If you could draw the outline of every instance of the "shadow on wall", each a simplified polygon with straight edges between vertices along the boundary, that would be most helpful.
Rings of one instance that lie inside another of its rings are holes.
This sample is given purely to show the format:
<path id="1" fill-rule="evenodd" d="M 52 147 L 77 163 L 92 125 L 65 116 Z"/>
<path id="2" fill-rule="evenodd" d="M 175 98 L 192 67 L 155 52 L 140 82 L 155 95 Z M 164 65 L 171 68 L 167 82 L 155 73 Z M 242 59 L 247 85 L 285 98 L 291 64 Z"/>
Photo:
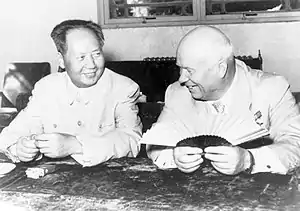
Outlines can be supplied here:
<path id="1" fill-rule="evenodd" d="M 115 58 L 117 57 L 111 52 L 106 52 L 104 53 L 105 61 L 113 61 L 118 59 L 119 58 Z"/>

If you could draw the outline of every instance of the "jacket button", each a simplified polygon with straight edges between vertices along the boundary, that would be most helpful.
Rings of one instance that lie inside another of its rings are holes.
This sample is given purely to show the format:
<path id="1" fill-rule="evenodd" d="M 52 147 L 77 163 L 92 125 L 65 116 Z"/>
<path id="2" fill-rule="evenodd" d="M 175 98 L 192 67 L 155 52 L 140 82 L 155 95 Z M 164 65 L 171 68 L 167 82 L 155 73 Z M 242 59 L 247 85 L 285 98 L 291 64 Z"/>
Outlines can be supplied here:
<path id="1" fill-rule="evenodd" d="M 82 124 L 83 123 L 79 120 L 77 123 L 78 126 L 81 126 Z"/>

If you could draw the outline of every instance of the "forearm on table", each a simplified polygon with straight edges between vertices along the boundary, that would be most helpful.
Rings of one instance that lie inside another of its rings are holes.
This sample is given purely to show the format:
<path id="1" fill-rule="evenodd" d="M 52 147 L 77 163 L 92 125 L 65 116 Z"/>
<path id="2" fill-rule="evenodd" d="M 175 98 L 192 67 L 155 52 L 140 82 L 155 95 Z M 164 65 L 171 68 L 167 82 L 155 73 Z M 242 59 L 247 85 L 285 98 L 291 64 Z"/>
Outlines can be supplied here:
<path id="1" fill-rule="evenodd" d="M 266 146 L 260 147 L 261 148 L 250 149 L 254 157 L 255 163 L 252 173 L 264 172 L 268 172 L 284 174 L 296 167 L 300 164 L 300 150 L 299 143 L 292 143 L 289 141 L 280 140 L 282 141 Z"/>
<path id="2" fill-rule="evenodd" d="M 165 123 L 159 122 L 152 126 L 152 128 L 145 133 L 143 135 L 141 142 L 142 143 L 146 144 L 146 149 L 147 155 L 153 162 L 156 165 L 160 168 L 176 168 L 173 156 L 173 149 L 179 141 L 187 137 L 192 136 L 188 132 L 184 130 L 185 128 L 183 124 L 178 124 L 174 121 L 175 122 L 167 122 Z"/>
<path id="3" fill-rule="evenodd" d="M 20 161 L 17 155 L 16 150 L 16 143 L 15 143 L 13 144 L 12 144 L 8 146 L 2 148 L 2 146 L 0 150 L 0 151 L 6 155 L 12 162 L 16 163 L 20 162 Z"/>
<path id="4" fill-rule="evenodd" d="M 30 135 L 29 134 L 21 132 L 22 133 L 18 133 L 16 130 L 15 132 L 11 130 L 9 131 L 1 131 L 4 133 L 1 133 L 0 138 L 0 151 L 3 153 L 10 159 L 15 163 L 20 162 L 19 157 L 18 159 L 16 147 L 18 141 L 21 137 L 25 137 Z M 9 128 L 4 128 L 7 129 Z"/>
<path id="5" fill-rule="evenodd" d="M 286 136 L 281 141 L 277 141 L 276 143 L 269 146 L 269 147 L 276 155 L 280 161 L 281 164 L 285 167 L 286 171 L 289 171 L 300 165 L 300 137 Z"/>
<path id="6" fill-rule="evenodd" d="M 138 133 L 133 132 L 133 131 L 129 133 L 121 130 L 116 129 L 103 135 L 92 135 L 86 134 L 78 135 L 77 138 L 82 146 L 82 154 L 77 154 L 71 155 L 74 159 L 84 166 L 92 166 L 106 161 L 113 158 L 128 157 L 136 157 L 140 149 L 140 145 L 138 143 L 140 136 Z"/>
<path id="7" fill-rule="evenodd" d="M 41 123 L 41 119 L 39 114 L 34 113 L 34 107 L 32 110 L 32 105 L 31 107 L 21 111 L 8 126 L 3 129 L 0 135 L 0 150 L 9 150 L 6 152 L 16 157 L 16 149 L 15 151 L 17 141 L 22 137 L 28 137 L 32 135 L 39 134 L 43 133 L 43 127 Z"/>
<path id="8" fill-rule="evenodd" d="M 175 168 L 177 167 L 174 161 L 173 152 L 174 147 L 169 147 L 153 145 L 146 145 L 147 156 L 149 157 L 158 168 L 163 169 Z"/>
<path id="9" fill-rule="evenodd" d="M 28 123 L 30 122 L 24 122 L 21 120 L 17 119 L 10 124 L 10 125 L 3 129 L 0 135 L 0 149 L 6 149 L 17 142 L 19 138 L 24 137 L 28 137 L 32 135 L 42 133 L 42 130 L 39 129 L 42 127 L 38 126 L 33 126 L 35 125 Z"/>

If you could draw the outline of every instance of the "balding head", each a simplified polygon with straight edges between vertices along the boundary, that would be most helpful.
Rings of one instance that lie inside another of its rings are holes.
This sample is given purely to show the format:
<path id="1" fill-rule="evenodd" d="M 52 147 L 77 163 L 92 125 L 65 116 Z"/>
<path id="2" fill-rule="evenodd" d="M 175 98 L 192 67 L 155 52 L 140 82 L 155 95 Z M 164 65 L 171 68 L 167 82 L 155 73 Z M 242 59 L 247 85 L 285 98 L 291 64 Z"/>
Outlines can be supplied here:
<path id="1" fill-rule="evenodd" d="M 199 62 L 212 63 L 222 59 L 226 59 L 233 55 L 233 48 L 230 41 L 226 35 L 218 29 L 214 27 L 208 26 L 200 26 L 188 32 L 180 42 L 178 46 L 177 52 L 177 56 L 184 56 L 198 60 Z"/>
<path id="2" fill-rule="evenodd" d="M 228 39 L 226 35 L 216 28 L 208 26 L 201 26 L 192 30 L 184 36 L 184 37 L 180 42 L 177 49 L 176 62 L 180 69 L 180 75 L 179 82 L 188 88 L 194 99 L 203 100 L 215 100 L 220 98 L 226 91 L 230 85 L 235 75 L 235 63 L 233 57 L 233 49 L 229 39 Z"/>

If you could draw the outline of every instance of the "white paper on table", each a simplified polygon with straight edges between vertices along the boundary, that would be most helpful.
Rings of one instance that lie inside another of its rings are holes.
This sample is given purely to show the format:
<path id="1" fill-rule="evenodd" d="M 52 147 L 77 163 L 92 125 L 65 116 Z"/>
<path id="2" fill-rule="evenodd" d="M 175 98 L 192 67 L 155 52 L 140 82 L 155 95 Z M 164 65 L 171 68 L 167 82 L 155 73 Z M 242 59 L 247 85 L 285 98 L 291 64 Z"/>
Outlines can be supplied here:
<path id="1" fill-rule="evenodd" d="M 16 165 L 12 163 L 8 163 L 4 162 L 5 163 L 0 163 L 0 177 L 1 177 L 10 172 L 14 169 L 15 169 Z"/>

